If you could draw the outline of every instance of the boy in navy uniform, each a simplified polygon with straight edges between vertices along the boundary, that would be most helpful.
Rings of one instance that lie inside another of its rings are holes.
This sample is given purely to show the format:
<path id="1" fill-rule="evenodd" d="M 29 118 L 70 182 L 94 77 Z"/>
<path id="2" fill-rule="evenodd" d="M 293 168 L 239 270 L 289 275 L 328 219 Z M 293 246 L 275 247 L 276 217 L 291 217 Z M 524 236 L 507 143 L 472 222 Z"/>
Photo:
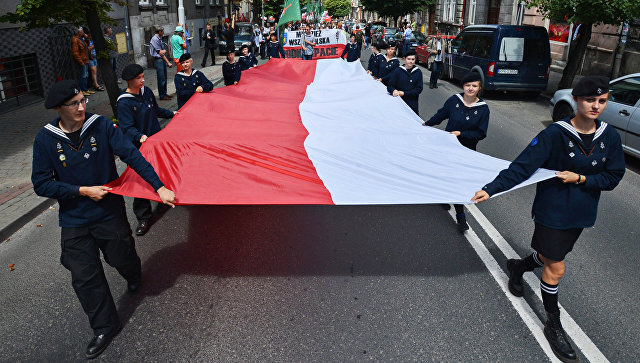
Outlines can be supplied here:
<path id="1" fill-rule="evenodd" d="M 123 69 L 122 78 L 127 82 L 128 86 L 117 99 L 117 109 L 120 127 L 125 136 L 138 148 L 151 136 L 161 130 L 157 116 L 170 119 L 176 112 L 159 107 L 153 94 L 152 90 L 144 85 L 144 70 L 139 64 L 130 64 Z M 135 231 L 136 235 L 141 236 L 148 232 L 150 225 L 150 221 L 152 214 L 150 200 L 139 198 L 134 198 L 133 205 L 133 209 L 138 221 L 138 225 Z"/>
<path id="2" fill-rule="evenodd" d="M 161 200 L 172 207 L 176 196 L 163 185 L 153 168 L 115 126 L 112 121 L 102 116 L 85 112 L 87 100 L 74 82 L 65 80 L 57 83 L 49 91 L 45 104 L 45 108 L 57 110 L 59 116 L 41 130 L 35 138 L 33 149 L 32 184 L 37 195 L 57 199 L 60 206 L 59 215 L 62 250 L 60 260 L 63 266 L 71 272 L 72 285 L 94 332 L 94 336 L 88 345 L 86 351 L 86 358 L 94 358 L 103 352 L 120 329 L 120 322 L 100 258 L 100 250 L 106 262 L 115 268 L 127 280 L 129 291 L 133 293 L 139 288 L 141 281 L 141 266 L 127 219 L 123 196 L 109 193 L 110 188 L 103 186 L 118 178 L 114 157 L 115 153 L 157 191 Z"/>
<path id="3" fill-rule="evenodd" d="M 271 39 L 267 44 L 267 53 L 270 58 L 286 58 L 284 50 L 282 46 L 278 40 L 277 39 L 277 35 L 274 31 L 274 33 L 271 33 L 270 38 Z"/>
<path id="4" fill-rule="evenodd" d="M 239 57 L 238 62 L 242 71 L 244 71 L 250 68 L 255 67 L 258 65 L 258 61 L 254 54 L 249 52 L 249 48 L 246 44 L 241 47 L 241 51 L 242 55 Z"/>
<path id="5" fill-rule="evenodd" d="M 380 59 L 378 71 L 378 80 L 384 84 L 387 85 L 390 77 L 394 70 L 400 66 L 400 62 L 396 57 L 396 42 L 391 42 L 387 45 L 385 45 L 386 49 L 386 53 L 384 57 Z"/>
<path id="6" fill-rule="evenodd" d="M 197 92 L 199 93 L 204 92 L 209 92 L 213 89 L 213 85 L 202 72 L 192 68 L 193 61 L 191 57 L 190 53 L 185 53 L 178 59 L 184 69 L 175 75 L 174 80 L 176 90 L 178 105 L 179 109 L 189 100 L 191 96 Z"/>
<path id="7" fill-rule="evenodd" d="M 367 73 L 373 76 L 374 80 L 378 78 L 379 65 L 383 57 L 385 56 L 380 53 L 380 45 L 377 41 L 371 44 L 372 53 L 369 59 L 368 64 Z"/>
<path id="8" fill-rule="evenodd" d="M 355 42 L 355 34 L 351 34 L 350 37 L 350 43 L 348 43 L 340 56 L 340 58 L 344 58 L 345 54 L 346 56 L 346 60 L 349 62 L 359 61 L 361 54 L 360 48 L 361 49 L 359 44 Z"/>
<path id="9" fill-rule="evenodd" d="M 419 106 L 418 102 L 419 96 L 423 89 L 423 79 L 421 70 L 415 66 L 416 56 L 415 51 L 409 50 L 405 56 L 405 65 L 399 67 L 392 73 L 387 86 L 387 89 L 390 94 L 395 97 L 400 96 L 409 107 L 419 116 Z"/>
<path id="10" fill-rule="evenodd" d="M 229 51 L 227 55 L 227 60 L 223 63 L 222 68 L 222 72 L 225 86 L 235 85 L 240 81 L 241 75 L 241 69 L 239 63 L 234 60 L 235 54 L 233 51 Z"/>

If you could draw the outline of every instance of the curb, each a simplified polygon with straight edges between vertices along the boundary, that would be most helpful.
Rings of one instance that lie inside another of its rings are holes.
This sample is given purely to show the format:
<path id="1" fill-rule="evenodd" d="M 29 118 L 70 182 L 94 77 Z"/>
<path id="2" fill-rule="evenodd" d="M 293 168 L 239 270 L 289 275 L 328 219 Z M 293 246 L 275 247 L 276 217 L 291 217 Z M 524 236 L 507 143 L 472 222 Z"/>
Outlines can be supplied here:
<path id="1" fill-rule="evenodd" d="M 6 225 L 0 225 L 0 244 L 6 241 L 17 231 L 26 225 L 31 220 L 57 202 L 56 200 L 48 198 L 36 197 L 41 200 L 26 206 L 22 213 Z M 30 189 L 27 193 L 35 196 L 33 189 Z"/>

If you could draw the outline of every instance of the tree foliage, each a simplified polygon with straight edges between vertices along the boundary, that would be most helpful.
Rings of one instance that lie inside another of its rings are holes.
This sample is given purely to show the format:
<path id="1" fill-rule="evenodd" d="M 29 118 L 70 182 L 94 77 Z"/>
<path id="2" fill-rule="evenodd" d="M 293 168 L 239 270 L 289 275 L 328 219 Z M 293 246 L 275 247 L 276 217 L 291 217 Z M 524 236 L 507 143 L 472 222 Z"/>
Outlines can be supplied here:
<path id="1" fill-rule="evenodd" d="M 277 21 L 281 15 L 284 2 L 284 0 L 265 0 L 264 3 L 264 14 L 267 18 L 271 16 L 273 16 L 276 20 Z"/>
<path id="2" fill-rule="evenodd" d="M 380 16 L 396 18 L 402 16 L 422 10 L 427 6 L 433 4 L 433 0 L 396 0 L 392 1 L 386 0 L 360 0 L 361 3 L 367 11 L 377 12 Z"/>
<path id="3" fill-rule="evenodd" d="M 575 23 L 606 24 L 617 25 L 640 17 L 640 0 L 525 0 L 528 7 L 537 7 L 539 13 L 545 17 L 556 20 L 564 20 Z"/>
<path id="4" fill-rule="evenodd" d="M 325 8 L 330 16 L 335 17 L 341 18 L 347 16 L 351 11 L 351 0 L 324 0 L 323 4 Z"/>
<path id="5" fill-rule="evenodd" d="M 108 56 L 108 45 L 103 36 L 101 23 L 115 24 L 114 20 L 108 16 L 113 4 L 126 6 L 126 2 L 121 0 L 23 0 L 17 6 L 15 12 L 0 16 L 0 22 L 19 23 L 25 23 L 20 29 L 34 29 L 54 26 L 61 23 L 70 23 L 76 25 L 81 25 L 85 24 L 89 27 L 98 57 L 98 67 L 104 79 L 113 114 L 116 115 L 116 104 L 120 91 L 117 85 Z"/>

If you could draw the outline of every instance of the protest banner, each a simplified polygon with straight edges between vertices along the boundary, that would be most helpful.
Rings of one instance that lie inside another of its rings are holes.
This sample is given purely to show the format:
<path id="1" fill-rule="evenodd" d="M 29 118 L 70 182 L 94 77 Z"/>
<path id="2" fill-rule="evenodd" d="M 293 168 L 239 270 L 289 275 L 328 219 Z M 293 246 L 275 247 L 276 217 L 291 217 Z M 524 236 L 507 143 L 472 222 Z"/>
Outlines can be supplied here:
<path id="1" fill-rule="evenodd" d="M 315 43 L 313 59 L 338 58 L 346 46 L 347 40 L 345 31 L 337 29 L 321 29 L 319 30 L 311 30 L 311 34 L 315 37 Z M 305 31 L 292 31 L 286 30 L 284 36 L 284 42 L 283 46 L 287 58 L 302 58 L 302 37 Z"/>

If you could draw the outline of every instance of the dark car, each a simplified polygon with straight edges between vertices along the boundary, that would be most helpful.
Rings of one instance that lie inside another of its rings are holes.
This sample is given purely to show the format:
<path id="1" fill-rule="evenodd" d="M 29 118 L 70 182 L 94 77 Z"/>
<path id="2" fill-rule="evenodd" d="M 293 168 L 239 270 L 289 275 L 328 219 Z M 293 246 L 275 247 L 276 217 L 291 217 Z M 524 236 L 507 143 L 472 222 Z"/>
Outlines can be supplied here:
<path id="1" fill-rule="evenodd" d="M 426 45 L 427 38 L 424 34 L 420 32 L 415 31 L 412 32 L 409 45 L 409 49 L 415 51 L 417 47 Z M 394 38 L 398 44 L 402 44 L 403 40 L 404 33 L 398 31 L 394 36 Z M 403 56 L 402 52 L 403 48 L 399 46 L 397 50 L 398 56 Z"/>
<path id="2" fill-rule="evenodd" d="M 381 27 L 374 35 L 374 40 L 382 40 L 388 43 L 395 35 L 399 30 L 399 28 L 393 27 Z"/>
<path id="3" fill-rule="evenodd" d="M 454 79 L 461 80 L 468 72 L 476 72 L 481 76 L 484 90 L 525 91 L 540 92 L 546 89 L 549 75 L 550 60 L 550 45 L 547 31 L 544 27 L 519 25 L 473 25 L 465 28 L 452 40 L 450 53 L 446 57 L 444 67 L 444 74 Z"/>
<path id="4" fill-rule="evenodd" d="M 236 29 L 234 38 L 234 42 L 236 54 L 240 54 L 240 49 L 242 45 L 246 45 L 251 46 L 251 43 L 253 35 L 253 29 L 251 23 L 236 23 Z M 227 45 L 225 40 L 221 36 L 218 43 L 219 45 L 219 50 L 222 55 L 226 54 Z"/>

